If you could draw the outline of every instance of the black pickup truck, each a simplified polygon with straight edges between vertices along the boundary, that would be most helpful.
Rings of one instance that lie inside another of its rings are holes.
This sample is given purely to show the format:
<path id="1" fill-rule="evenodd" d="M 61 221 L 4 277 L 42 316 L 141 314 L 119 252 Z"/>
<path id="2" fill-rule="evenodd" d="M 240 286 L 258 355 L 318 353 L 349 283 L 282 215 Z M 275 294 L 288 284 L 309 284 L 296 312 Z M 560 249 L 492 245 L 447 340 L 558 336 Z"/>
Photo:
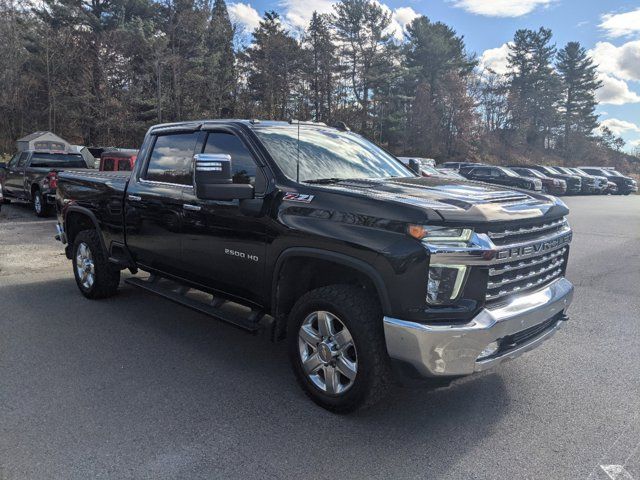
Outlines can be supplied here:
<path id="1" fill-rule="evenodd" d="M 57 183 L 57 173 L 63 169 L 84 169 L 89 168 L 81 154 L 77 153 L 27 150 L 16 153 L 7 164 L 0 163 L 0 188 L 3 192 L 6 201 L 13 199 L 28 201 L 32 203 L 35 214 L 40 217 L 45 217 L 51 214 L 55 204 L 55 194 Z"/>
<path id="2" fill-rule="evenodd" d="M 149 272 L 149 277 L 128 276 L 127 282 L 250 331 L 265 329 L 276 339 L 287 339 L 290 358 L 299 384 L 316 403 L 335 412 L 348 412 L 379 400 L 392 379 L 434 379 L 438 385 L 497 365 L 539 345 L 565 323 L 565 312 L 573 296 L 573 286 L 564 278 L 572 232 L 566 220 L 567 207 L 555 197 L 440 177 L 419 177 L 392 156 L 348 129 L 296 122 L 206 121 L 155 126 L 148 132 L 132 172 L 61 172 L 56 197 L 58 212 L 58 238 L 65 244 L 79 290 L 89 299 L 115 295 L 123 269 Z"/>

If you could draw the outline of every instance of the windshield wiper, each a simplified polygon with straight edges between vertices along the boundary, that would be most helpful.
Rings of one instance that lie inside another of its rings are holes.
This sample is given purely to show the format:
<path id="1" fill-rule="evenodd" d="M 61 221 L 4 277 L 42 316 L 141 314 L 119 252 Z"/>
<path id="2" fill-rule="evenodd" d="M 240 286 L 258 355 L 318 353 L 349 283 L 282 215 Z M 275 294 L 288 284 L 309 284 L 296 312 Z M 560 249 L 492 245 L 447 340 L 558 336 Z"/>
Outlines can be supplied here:
<path id="1" fill-rule="evenodd" d="M 304 180 L 303 183 L 318 184 L 330 184 L 339 182 L 344 180 L 346 180 L 341 178 L 337 178 L 333 177 L 335 178 L 322 178 L 318 179 Z"/>

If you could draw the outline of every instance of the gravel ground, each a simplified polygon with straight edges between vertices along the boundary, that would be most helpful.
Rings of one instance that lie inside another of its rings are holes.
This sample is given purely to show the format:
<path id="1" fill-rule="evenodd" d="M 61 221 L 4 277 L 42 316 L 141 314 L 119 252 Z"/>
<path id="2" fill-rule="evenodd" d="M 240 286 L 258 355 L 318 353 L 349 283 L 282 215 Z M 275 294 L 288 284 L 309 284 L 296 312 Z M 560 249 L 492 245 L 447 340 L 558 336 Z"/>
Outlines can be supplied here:
<path id="1" fill-rule="evenodd" d="M 388 401 L 365 413 L 337 417 L 313 405 L 295 384 L 282 344 L 274 344 L 124 284 L 118 297 L 102 301 L 86 301 L 76 289 L 69 263 L 53 238 L 55 222 L 35 218 L 25 205 L 3 206 L 0 215 L 0 480 L 53 478 L 66 479 L 108 478 L 193 479 L 337 478 L 510 479 L 640 479 L 640 220 L 640 197 L 568 197 L 574 234 L 568 276 L 577 286 L 569 323 L 550 341 L 522 358 L 440 390 L 396 388 Z"/>

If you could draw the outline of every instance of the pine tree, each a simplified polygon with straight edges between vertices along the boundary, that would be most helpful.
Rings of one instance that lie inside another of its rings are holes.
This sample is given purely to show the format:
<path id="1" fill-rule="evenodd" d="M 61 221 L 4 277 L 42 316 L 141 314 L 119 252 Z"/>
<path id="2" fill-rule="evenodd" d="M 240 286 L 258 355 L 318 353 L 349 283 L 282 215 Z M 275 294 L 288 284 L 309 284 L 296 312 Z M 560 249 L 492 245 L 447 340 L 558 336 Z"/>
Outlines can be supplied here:
<path id="1" fill-rule="evenodd" d="M 454 30 L 440 22 L 433 23 L 426 17 L 422 16 L 415 19 L 407 28 L 407 40 L 404 48 L 407 85 L 411 90 L 407 92 L 409 97 L 415 96 L 416 108 L 412 108 L 414 117 L 408 126 L 408 130 L 413 131 L 412 139 L 425 134 L 428 129 L 431 140 L 423 144 L 429 148 L 416 153 L 435 156 L 448 156 L 464 153 L 468 147 L 471 128 L 463 122 L 473 121 L 474 104 L 468 93 L 467 82 L 477 62 L 466 53 L 463 38 L 456 35 Z M 423 118 L 415 117 L 421 113 Z M 431 106 L 426 105 L 431 101 Z"/>
<path id="2" fill-rule="evenodd" d="M 580 136 L 589 137 L 598 124 L 595 110 L 597 103 L 595 96 L 597 89 L 603 84 L 597 78 L 597 67 L 582 46 L 577 42 L 570 42 L 559 52 L 556 67 L 561 76 L 563 93 L 561 115 L 563 127 L 563 144 L 565 155 L 570 156 L 573 137 Z"/>
<path id="3" fill-rule="evenodd" d="M 313 119 L 317 121 L 328 122 L 332 120 L 333 98 L 335 77 L 338 66 L 336 54 L 336 48 L 332 36 L 328 16 L 319 14 L 314 11 L 304 38 L 304 45 L 311 60 L 304 69 L 310 85 Z"/>
<path id="4" fill-rule="evenodd" d="M 281 24 L 279 16 L 275 11 L 266 12 L 258 27 L 253 33 L 254 41 L 253 46 L 247 49 L 245 59 L 248 64 L 248 86 L 251 97 L 257 104 L 257 114 L 268 119 L 283 119 L 296 116 L 295 88 L 298 83 L 302 67 L 304 63 L 302 49 L 295 39 L 291 37 Z"/>
<path id="5" fill-rule="evenodd" d="M 234 32 L 228 13 L 225 0 L 215 0 L 206 36 L 207 57 L 206 59 L 207 93 L 210 115 L 216 118 L 232 116 L 236 78 L 235 69 L 235 56 L 233 48 Z"/>
<path id="6" fill-rule="evenodd" d="M 537 31 L 522 29 L 517 31 L 513 42 L 509 47 L 510 52 L 508 58 L 510 70 L 510 93 L 509 97 L 512 125 L 526 140 L 529 145 L 547 148 L 551 147 L 552 134 L 559 123 L 558 111 L 561 89 L 560 80 L 552 65 L 556 51 L 555 45 L 551 45 L 552 30 L 541 28 Z"/>
<path id="7" fill-rule="evenodd" d="M 332 22 L 335 29 L 338 42 L 342 47 L 340 52 L 346 66 L 344 74 L 352 95 L 359 107 L 359 117 L 360 123 L 357 127 L 364 132 L 372 132 L 372 126 L 370 119 L 372 97 L 377 89 L 383 89 L 387 85 L 392 71 L 395 48 L 388 28 L 391 22 L 391 13 L 383 9 L 380 4 L 371 0 L 342 0 L 334 6 L 335 12 L 332 18 Z"/>

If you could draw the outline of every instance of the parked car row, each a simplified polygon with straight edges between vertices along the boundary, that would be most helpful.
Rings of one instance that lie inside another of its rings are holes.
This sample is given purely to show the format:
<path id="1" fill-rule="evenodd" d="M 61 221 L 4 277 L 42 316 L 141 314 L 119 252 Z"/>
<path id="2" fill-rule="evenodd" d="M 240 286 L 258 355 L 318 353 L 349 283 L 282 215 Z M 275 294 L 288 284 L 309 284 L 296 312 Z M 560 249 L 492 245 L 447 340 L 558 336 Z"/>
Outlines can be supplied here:
<path id="1" fill-rule="evenodd" d="M 446 162 L 439 165 L 439 169 L 450 169 L 458 171 L 461 175 L 470 180 L 478 181 L 515 187 L 558 195 L 595 194 L 614 194 L 627 195 L 638 190 L 637 182 L 633 179 L 624 175 L 610 167 L 555 167 L 542 165 L 512 166 L 496 166 L 470 162 Z"/>
<path id="2" fill-rule="evenodd" d="M 616 194 L 627 195 L 638 190 L 636 181 L 609 167 L 555 167 L 540 165 L 516 166 L 497 166 L 471 162 L 446 162 L 437 166 L 433 159 L 414 157 L 399 157 L 400 161 L 414 171 L 426 177 L 440 177 L 459 180 L 464 179 L 547 193 L 555 195 L 590 194 Z M 16 153 L 8 163 L 0 163 L 0 203 L 8 203 L 13 199 L 31 202 L 37 216 L 48 216 L 53 209 L 58 173 L 68 169 L 87 169 L 92 168 L 83 156 L 77 151 L 27 150 Z M 95 166 L 101 171 L 132 171 L 138 151 L 130 149 L 102 148 L 93 150 L 91 154 L 98 155 L 99 161 Z"/>

